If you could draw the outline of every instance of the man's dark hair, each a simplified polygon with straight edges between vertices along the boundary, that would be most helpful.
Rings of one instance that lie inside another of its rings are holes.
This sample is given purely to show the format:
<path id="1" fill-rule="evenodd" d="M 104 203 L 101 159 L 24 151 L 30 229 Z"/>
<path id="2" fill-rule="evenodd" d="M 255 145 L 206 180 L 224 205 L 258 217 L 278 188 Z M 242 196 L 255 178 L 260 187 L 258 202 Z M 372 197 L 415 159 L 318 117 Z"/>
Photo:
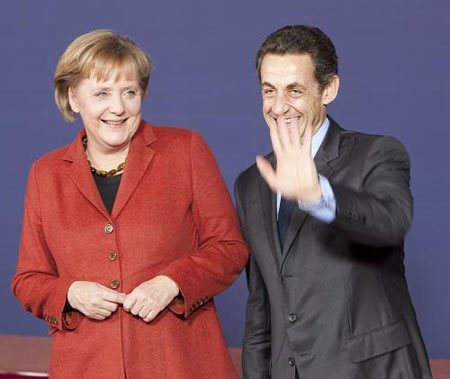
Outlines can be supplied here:
<path id="1" fill-rule="evenodd" d="M 267 54 L 285 55 L 286 54 L 309 54 L 314 64 L 314 75 L 322 90 L 326 86 L 331 78 L 338 73 L 338 60 L 335 48 L 330 38 L 317 27 L 302 25 L 289 25 L 277 30 L 269 35 L 258 50 L 256 61 L 256 68 L 260 80 L 261 78 L 261 66 L 263 58 Z"/>

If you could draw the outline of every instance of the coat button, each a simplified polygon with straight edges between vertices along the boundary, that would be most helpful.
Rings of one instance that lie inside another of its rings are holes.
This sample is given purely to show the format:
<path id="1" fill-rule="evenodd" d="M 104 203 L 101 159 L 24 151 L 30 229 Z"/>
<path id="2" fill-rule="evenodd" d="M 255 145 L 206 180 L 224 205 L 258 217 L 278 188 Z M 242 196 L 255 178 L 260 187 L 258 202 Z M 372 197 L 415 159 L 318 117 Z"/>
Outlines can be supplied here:
<path id="1" fill-rule="evenodd" d="M 72 312 L 68 312 L 64 314 L 64 319 L 66 324 L 69 325 L 71 324 L 72 320 Z"/>
<path id="2" fill-rule="evenodd" d="M 110 261 L 115 261 L 117 258 L 117 253 L 115 251 L 111 251 L 108 253 L 108 257 Z"/>
<path id="3" fill-rule="evenodd" d="M 105 233 L 108 234 L 112 233 L 114 229 L 113 225 L 111 224 L 106 224 L 104 228 Z"/>
<path id="4" fill-rule="evenodd" d="M 297 315 L 293 313 L 292 313 L 288 315 L 288 319 L 290 323 L 294 323 L 297 319 Z"/>
<path id="5" fill-rule="evenodd" d="M 295 365 L 295 362 L 293 358 L 291 357 L 289 357 L 288 362 L 289 366 L 291 366 L 291 367 Z"/>
<path id="6" fill-rule="evenodd" d="M 118 288 L 120 284 L 119 280 L 115 279 L 116 280 L 112 280 L 110 284 L 110 285 L 112 289 L 116 289 Z"/>

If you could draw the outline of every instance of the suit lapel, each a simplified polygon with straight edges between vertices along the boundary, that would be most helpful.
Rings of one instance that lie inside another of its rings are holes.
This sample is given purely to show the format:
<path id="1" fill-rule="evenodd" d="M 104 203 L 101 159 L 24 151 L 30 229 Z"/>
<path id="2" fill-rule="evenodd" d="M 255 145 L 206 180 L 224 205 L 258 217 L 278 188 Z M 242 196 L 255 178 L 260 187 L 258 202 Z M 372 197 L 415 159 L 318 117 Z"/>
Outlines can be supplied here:
<path id="1" fill-rule="evenodd" d="M 331 178 L 334 174 L 333 164 L 336 163 L 332 161 L 334 161 L 339 157 L 340 137 L 340 133 L 341 129 L 337 123 L 329 116 L 327 116 L 330 121 L 329 129 L 321 146 L 314 159 L 318 173 L 323 176 L 327 178 Z"/>
<path id="2" fill-rule="evenodd" d="M 259 184 L 260 202 L 262 209 L 265 230 L 270 247 L 270 250 L 278 266 L 278 268 L 281 256 L 281 248 L 278 235 L 276 212 L 276 194 L 272 192 L 270 188 L 260 176 Z M 272 152 L 266 157 L 274 168 L 275 165 L 275 158 Z"/>
<path id="3" fill-rule="evenodd" d="M 329 179 L 333 176 L 334 172 L 331 162 L 336 159 L 339 155 L 340 128 L 338 125 L 329 115 L 330 125 L 326 136 L 314 159 L 318 173 L 323 176 Z M 307 213 L 302 211 L 296 207 L 293 211 L 283 249 L 281 268 L 285 260 L 291 249 L 293 243 L 305 222 L 309 216 Z"/>
<path id="4" fill-rule="evenodd" d="M 127 162 L 121 181 L 117 195 L 112 212 L 112 219 L 116 219 L 132 195 L 145 173 L 151 161 L 154 156 L 155 152 L 150 146 L 156 139 L 153 129 L 150 125 L 143 122 L 133 138 L 127 158 Z"/>
<path id="5" fill-rule="evenodd" d="M 308 216 L 308 214 L 302 211 L 297 207 L 295 207 L 292 213 L 285 241 L 283 246 L 282 257 L 282 265 L 289 251 L 292 244 Z"/>

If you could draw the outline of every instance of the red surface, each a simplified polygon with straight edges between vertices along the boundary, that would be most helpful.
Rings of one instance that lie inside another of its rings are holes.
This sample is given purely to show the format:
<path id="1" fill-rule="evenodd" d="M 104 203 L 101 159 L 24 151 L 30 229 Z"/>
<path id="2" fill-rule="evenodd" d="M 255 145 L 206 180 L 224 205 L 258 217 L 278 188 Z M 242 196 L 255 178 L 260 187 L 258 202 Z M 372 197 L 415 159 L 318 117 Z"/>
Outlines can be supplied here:
<path id="1" fill-rule="evenodd" d="M 86 371 L 93 378 L 121 378 L 124 363 L 129 378 L 146 378 L 151 363 L 152 376 L 171 379 L 180 377 L 233 378 L 233 369 L 211 297 L 221 292 L 233 282 L 246 264 L 248 253 L 230 197 L 210 150 L 198 134 L 180 129 L 153 127 L 143 124 L 133 137 L 127 159 L 127 167 L 110 217 L 107 212 L 88 168 L 84 149 L 78 138 L 71 145 L 55 151 L 36 161 L 30 173 L 26 194 L 23 228 L 17 271 L 11 282 L 12 290 L 24 308 L 45 319 L 54 332 L 57 328 L 77 329 L 69 334 L 55 332 L 52 338 L 52 355 L 50 372 L 55 371 L 54 378 L 76 378 Z M 75 278 L 83 278 L 115 289 L 128 295 L 140 284 L 157 275 L 164 275 L 172 279 L 180 289 L 184 302 L 172 302 L 150 325 L 124 311 L 122 306 L 102 323 L 74 312 L 70 324 L 61 312 L 66 302 L 68 288 Z M 167 365 L 167 360 L 183 356 L 183 364 Z M 116 262 L 108 259 L 109 251 L 119 252 Z M 45 188 L 45 196 L 41 196 L 39 188 Z M 188 317 L 173 317 L 172 312 Z M 161 349 L 161 341 L 170 341 Z M 46 230 L 44 241 L 41 227 Z M 208 362 L 212 355 L 214 364 Z M 73 359 L 67 359 L 68 351 Z M 69 205 L 62 209 L 59 204 Z"/>
<path id="2" fill-rule="evenodd" d="M 50 339 L 46 337 L 7 336 L 6 336 L 0 336 L 0 372 L 16 372 L 23 371 L 45 373 L 47 371 L 50 349 Z M 448 360 L 431 360 L 430 362 L 434 379 L 450 379 L 450 359 Z M 241 348 L 229 348 L 231 357 L 239 377 L 241 378 Z M 0 373 L 0 379 L 19 379 L 48 378 L 44 376 L 25 376 Z"/>

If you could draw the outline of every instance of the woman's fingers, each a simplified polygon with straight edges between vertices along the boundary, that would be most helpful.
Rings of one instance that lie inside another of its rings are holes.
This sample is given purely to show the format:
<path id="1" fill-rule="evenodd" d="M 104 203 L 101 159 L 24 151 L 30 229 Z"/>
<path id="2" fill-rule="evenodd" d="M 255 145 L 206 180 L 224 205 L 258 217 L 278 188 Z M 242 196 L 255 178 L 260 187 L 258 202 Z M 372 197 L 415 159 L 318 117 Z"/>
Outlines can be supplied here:
<path id="1" fill-rule="evenodd" d="M 152 321 L 158 314 L 160 312 L 154 311 L 156 310 L 151 310 L 145 318 L 143 318 L 143 321 L 147 322 L 147 323 Z"/>
<path id="2" fill-rule="evenodd" d="M 110 316 L 111 316 L 112 312 L 105 309 L 99 309 L 98 311 L 97 309 L 96 315 L 99 316 L 106 318 Z"/>
<path id="3" fill-rule="evenodd" d="M 145 319 L 152 310 L 152 306 L 151 308 L 150 304 L 146 304 L 140 311 L 139 313 L 139 317 L 143 319 Z"/>
<path id="4" fill-rule="evenodd" d="M 115 312 L 117 310 L 118 306 L 118 304 L 117 303 L 113 303 L 108 301 L 104 301 L 101 305 L 101 309 L 111 312 Z"/>
<path id="5" fill-rule="evenodd" d="M 114 291 L 96 282 L 82 281 L 75 281 L 69 288 L 67 296 L 70 305 L 86 316 L 92 318 L 99 320 L 110 316 L 112 312 L 116 311 L 119 304 L 123 303 L 124 299 L 126 298 L 125 294 Z"/>
<path id="6" fill-rule="evenodd" d="M 144 306 L 144 303 L 141 301 L 136 301 L 136 302 L 132 308 L 130 309 L 130 313 L 131 313 L 136 316 L 137 316 Z"/>
<path id="7" fill-rule="evenodd" d="M 126 299 L 126 294 L 120 293 L 110 289 L 102 286 L 104 290 L 102 296 L 104 300 L 118 304 L 123 304 Z"/>
<path id="8" fill-rule="evenodd" d="M 136 296 L 132 293 L 128 295 L 126 299 L 123 303 L 123 307 L 128 313 L 132 309 L 135 304 L 137 300 Z"/>

